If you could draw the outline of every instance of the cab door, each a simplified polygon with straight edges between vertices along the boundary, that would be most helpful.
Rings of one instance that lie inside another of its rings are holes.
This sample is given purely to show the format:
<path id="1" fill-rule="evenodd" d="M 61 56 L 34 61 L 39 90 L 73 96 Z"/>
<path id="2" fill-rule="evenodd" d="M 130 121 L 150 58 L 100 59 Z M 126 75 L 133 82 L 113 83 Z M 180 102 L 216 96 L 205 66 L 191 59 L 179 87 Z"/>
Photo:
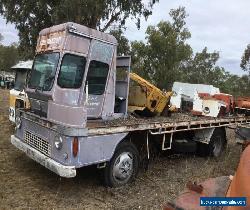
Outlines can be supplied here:
<path id="1" fill-rule="evenodd" d="M 115 46 L 114 45 L 95 40 L 92 40 L 91 51 L 88 70 L 85 82 L 85 96 L 87 96 L 87 116 L 89 119 L 94 118 L 94 119 L 102 117 L 103 113 L 104 102 L 107 95 L 112 93 L 114 89 L 114 85 L 112 81 L 114 80 L 112 68 L 112 59 L 114 55 Z M 114 106 L 112 102 L 109 106 Z"/>

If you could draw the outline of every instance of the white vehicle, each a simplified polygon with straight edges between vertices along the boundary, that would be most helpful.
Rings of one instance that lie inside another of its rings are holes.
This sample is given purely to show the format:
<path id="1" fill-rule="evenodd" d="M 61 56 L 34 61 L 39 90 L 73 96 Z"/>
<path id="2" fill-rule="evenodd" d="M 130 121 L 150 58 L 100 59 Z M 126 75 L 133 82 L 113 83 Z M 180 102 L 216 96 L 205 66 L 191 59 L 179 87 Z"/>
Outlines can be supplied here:
<path id="1" fill-rule="evenodd" d="M 10 90 L 10 99 L 9 116 L 9 120 L 14 123 L 15 123 L 16 111 L 17 108 L 28 108 L 29 106 L 29 101 L 27 95 L 24 90 L 25 89 L 26 81 L 27 76 L 30 71 L 32 67 L 33 61 L 30 60 L 26 61 L 22 61 L 17 64 L 11 68 L 15 71 L 15 81 L 13 89 Z"/>

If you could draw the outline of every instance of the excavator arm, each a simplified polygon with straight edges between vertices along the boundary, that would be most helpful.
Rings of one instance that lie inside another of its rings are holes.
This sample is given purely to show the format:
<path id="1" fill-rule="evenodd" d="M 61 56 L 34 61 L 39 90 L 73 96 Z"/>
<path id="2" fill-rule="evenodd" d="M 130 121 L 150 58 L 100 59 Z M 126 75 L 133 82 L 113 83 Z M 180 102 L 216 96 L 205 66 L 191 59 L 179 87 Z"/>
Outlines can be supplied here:
<path id="1" fill-rule="evenodd" d="M 147 110 L 147 112 L 149 112 L 153 115 L 161 115 L 163 111 L 167 108 L 168 108 L 168 104 L 170 100 L 170 98 L 173 94 L 173 92 L 164 92 L 159 89 L 149 82 L 138 75 L 134 73 L 130 73 L 130 79 L 134 82 L 130 82 L 134 84 L 130 85 L 129 98 L 129 106 L 128 108 L 130 112 L 137 110 L 143 111 Z"/>

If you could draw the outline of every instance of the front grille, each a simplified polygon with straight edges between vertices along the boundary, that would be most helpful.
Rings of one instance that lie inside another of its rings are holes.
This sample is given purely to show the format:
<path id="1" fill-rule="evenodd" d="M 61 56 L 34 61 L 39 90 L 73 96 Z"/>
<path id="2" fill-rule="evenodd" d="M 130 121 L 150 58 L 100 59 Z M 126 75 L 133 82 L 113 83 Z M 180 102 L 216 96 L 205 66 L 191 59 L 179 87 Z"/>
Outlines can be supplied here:
<path id="1" fill-rule="evenodd" d="M 44 154 L 44 155 L 49 156 L 51 155 L 51 145 L 46 141 L 40 137 L 28 131 L 25 131 L 24 142 L 28 144 L 30 146 Z"/>

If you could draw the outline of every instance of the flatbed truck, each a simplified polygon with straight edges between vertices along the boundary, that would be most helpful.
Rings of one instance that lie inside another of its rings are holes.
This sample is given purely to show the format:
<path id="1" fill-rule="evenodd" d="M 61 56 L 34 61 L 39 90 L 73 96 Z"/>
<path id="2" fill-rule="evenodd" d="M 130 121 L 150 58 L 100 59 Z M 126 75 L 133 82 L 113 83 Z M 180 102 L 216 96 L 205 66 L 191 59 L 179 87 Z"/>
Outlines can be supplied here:
<path id="1" fill-rule="evenodd" d="M 250 123 L 250 118 L 245 116 L 236 116 L 213 118 L 192 116 L 188 114 L 176 113 L 169 117 L 136 118 L 128 113 L 129 74 L 131 60 L 129 56 L 117 57 L 116 52 L 117 40 L 112 36 L 75 23 L 66 23 L 42 30 L 39 35 L 34 62 L 26 89 L 30 103 L 30 109 L 18 109 L 16 119 L 16 133 L 10 137 L 12 144 L 24 152 L 31 158 L 62 177 L 75 177 L 77 169 L 90 165 L 94 165 L 103 170 L 105 184 L 111 187 L 118 187 L 130 182 L 136 177 L 140 163 L 144 159 L 149 160 L 154 147 L 162 151 L 173 149 L 179 152 L 196 152 L 202 155 L 210 155 L 218 157 L 223 151 L 227 143 L 225 128 Z"/>

